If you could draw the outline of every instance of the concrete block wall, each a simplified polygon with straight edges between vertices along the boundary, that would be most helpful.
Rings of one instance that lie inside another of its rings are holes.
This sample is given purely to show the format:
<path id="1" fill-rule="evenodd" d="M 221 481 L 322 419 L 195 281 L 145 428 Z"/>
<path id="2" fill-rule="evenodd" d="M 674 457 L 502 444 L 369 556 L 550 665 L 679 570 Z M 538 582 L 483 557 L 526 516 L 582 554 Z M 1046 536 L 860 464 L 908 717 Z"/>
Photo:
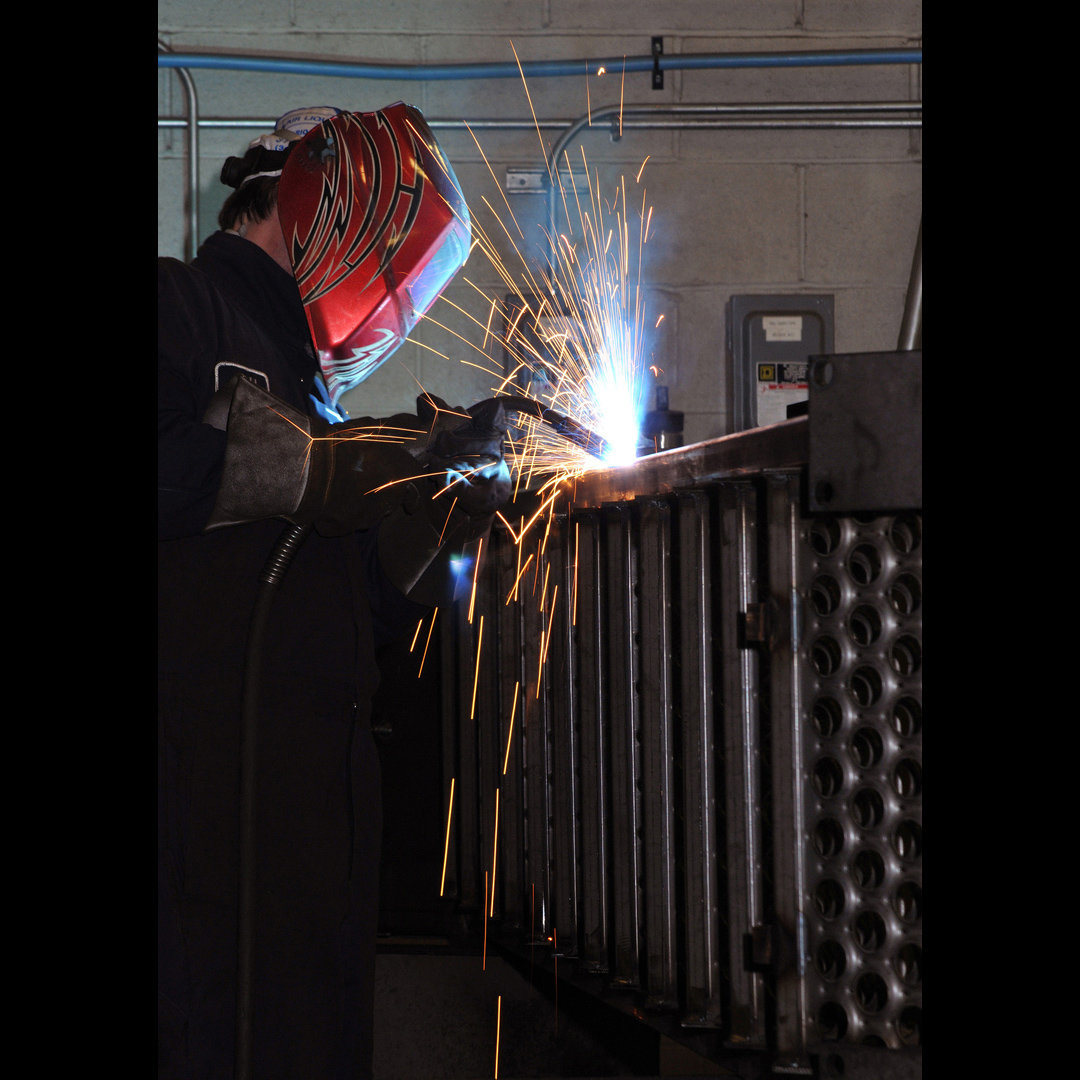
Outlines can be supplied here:
<path id="1" fill-rule="evenodd" d="M 429 120 L 456 122 L 437 131 L 478 223 L 495 239 L 513 226 L 502 194 L 507 169 L 542 169 L 551 146 L 571 124 L 606 105 L 921 102 L 920 64 L 667 70 L 660 90 L 649 72 L 586 74 L 586 59 L 649 56 L 653 36 L 662 36 L 664 54 L 784 53 L 921 48 L 921 0 L 494 0 L 232 0 L 158 0 L 158 38 L 172 52 L 207 52 L 409 65 L 500 62 L 581 59 L 581 76 L 446 79 L 358 78 L 192 69 L 202 118 L 274 118 L 296 105 L 325 104 L 365 111 L 403 99 L 418 106 Z M 727 434 L 733 427 L 726 354 L 726 306 L 732 294 L 828 293 L 834 295 L 836 352 L 882 351 L 896 348 L 921 215 L 922 157 L 919 131 L 881 128 L 846 130 L 627 130 L 616 140 L 598 123 L 568 147 L 575 166 L 584 155 L 606 193 L 624 181 L 631 206 L 645 198 L 654 215 L 642 265 L 649 361 L 669 388 L 671 408 L 685 413 L 687 443 Z M 507 291 L 490 265 L 475 255 L 445 295 L 466 314 L 440 300 L 406 346 L 344 402 L 352 415 L 380 415 L 410 407 L 419 386 L 461 405 L 489 396 L 495 381 L 482 367 L 501 369 L 501 350 L 484 345 L 485 297 Z M 159 254 L 185 257 L 185 137 L 181 129 L 159 127 Z M 216 227 L 216 214 L 227 191 L 216 179 L 224 157 L 243 151 L 254 130 L 200 128 L 198 207 L 201 239 Z M 514 192 L 505 196 L 526 237 L 526 261 L 541 250 L 547 202 L 539 195 Z M 183 85 L 175 70 L 158 72 L 158 117 L 186 117 Z M 471 134 L 458 121 L 530 121 L 534 113 L 542 128 L 482 128 Z M 519 277 L 526 269 L 508 241 L 497 241 L 503 264 Z"/>

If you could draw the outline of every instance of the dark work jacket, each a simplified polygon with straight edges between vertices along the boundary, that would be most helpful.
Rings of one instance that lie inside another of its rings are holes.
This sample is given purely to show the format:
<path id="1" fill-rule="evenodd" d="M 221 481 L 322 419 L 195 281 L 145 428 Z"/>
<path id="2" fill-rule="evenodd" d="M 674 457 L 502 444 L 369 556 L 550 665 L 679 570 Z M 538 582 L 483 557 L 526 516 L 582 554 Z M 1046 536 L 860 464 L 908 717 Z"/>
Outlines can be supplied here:
<path id="1" fill-rule="evenodd" d="M 257 246 L 230 233 L 211 235 L 191 265 L 159 259 L 159 625 L 159 1076 L 188 1080 L 233 1075 L 238 839 L 238 751 L 245 650 L 262 568 L 287 526 L 278 519 L 203 531 L 221 474 L 226 434 L 201 422 L 213 393 L 240 371 L 299 410 L 314 413 L 310 399 L 317 367 L 295 281 Z M 277 591 L 266 632 L 259 697 L 255 1007 L 255 1072 L 260 1078 L 366 1076 L 370 1068 L 370 1017 L 377 907 L 378 835 L 381 826 L 378 765 L 369 725 L 380 634 L 414 628 L 419 611 L 381 579 L 372 538 L 360 534 L 327 539 L 313 532 L 299 547 Z"/>

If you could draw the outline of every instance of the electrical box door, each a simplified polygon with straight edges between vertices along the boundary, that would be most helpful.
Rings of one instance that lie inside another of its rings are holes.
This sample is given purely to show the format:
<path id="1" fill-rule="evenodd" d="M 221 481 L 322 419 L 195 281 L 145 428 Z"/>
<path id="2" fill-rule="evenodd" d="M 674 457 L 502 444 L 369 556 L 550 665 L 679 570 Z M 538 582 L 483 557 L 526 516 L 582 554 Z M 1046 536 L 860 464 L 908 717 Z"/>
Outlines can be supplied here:
<path id="1" fill-rule="evenodd" d="M 805 410 L 808 397 L 807 373 L 810 355 L 830 354 L 834 348 L 833 299 L 831 295 L 735 295 L 730 300 L 727 321 L 733 432 L 774 424 Z"/>

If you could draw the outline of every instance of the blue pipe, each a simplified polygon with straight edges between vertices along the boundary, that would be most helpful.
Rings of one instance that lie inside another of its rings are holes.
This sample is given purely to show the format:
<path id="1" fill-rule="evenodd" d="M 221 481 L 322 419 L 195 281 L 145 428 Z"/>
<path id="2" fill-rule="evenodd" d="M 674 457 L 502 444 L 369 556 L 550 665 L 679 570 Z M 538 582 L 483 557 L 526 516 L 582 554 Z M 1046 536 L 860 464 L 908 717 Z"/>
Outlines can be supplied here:
<path id="1" fill-rule="evenodd" d="M 672 54 L 642 57 L 617 57 L 606 60 L 523 61 L 519 68 L 516 63 L 496 63 L 412 65 L 339 62 L 190 53 L 158 53 L 158 66 L 162 68 L 213 68 L 237 71 L 255 71 L 322 76 L 337 76 L 378 79 L 443 80 L 482 78 L 577 76 L 605 67 L 609 73 L 711 68 L 809 67 L 922 63 L 922 49 L 842 50 L 798 53 Z"/>

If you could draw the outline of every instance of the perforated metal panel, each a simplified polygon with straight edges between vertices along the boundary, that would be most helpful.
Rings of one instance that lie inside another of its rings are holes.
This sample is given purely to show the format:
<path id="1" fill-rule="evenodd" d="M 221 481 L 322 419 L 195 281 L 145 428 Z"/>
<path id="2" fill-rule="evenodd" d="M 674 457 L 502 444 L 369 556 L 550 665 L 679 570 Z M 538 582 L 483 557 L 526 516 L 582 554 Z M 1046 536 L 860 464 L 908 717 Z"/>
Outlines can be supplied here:
<path id="1" fill-rule="evenodd" d="M 820 518 L 802 529 L 808 583 L 804 680 L 809 723 L 804 736 L 808 776 L 806 819 L 809 841 L 807 884 L 813 903 L 808 916 L 808 956 L 812 963 L 808 1002 L 815 1037 L 895 1047 L 921 1044 L 922 910 L 922 516 L 906 513 L 874 518 Z"/>

